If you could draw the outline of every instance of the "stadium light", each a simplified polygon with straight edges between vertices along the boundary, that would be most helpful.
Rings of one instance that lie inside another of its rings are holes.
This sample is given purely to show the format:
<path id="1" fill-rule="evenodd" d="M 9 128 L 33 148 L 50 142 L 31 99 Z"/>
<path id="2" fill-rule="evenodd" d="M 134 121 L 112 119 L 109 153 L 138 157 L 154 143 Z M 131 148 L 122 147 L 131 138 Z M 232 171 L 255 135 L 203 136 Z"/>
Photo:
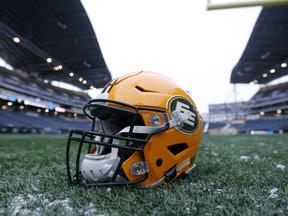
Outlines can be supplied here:
<path id="1" fill-rule="evenodd" d="M 2 104 L 1 109 L 4 110 L 8 109 L 8 106 L 7 105 L 3 105 Z"/>
<path id="2" fill-rule="evenodd" d="M 71 71 L 69 74 L 70 77 L 73 77 L 74 75 L 73 71 L 72 73 Z"/>
<path id="3" fill-rule="evenodd" d="M 52 61 L 52 59 L 50 58 L 48 58 L 46 59 L 47 63 L 51 63 Z"/>
<path id="4" fill-rule="evenodd" d="M 271 73 L 275 73 L 277 71 L 275 69 L 271 69 L 270 72 Z"/>
<path id="5" fill-rule="evenodd" d="M 286 64 L 285 62 L 281 64 L 282 69 L 283 68 L 287 67 L 287 62 Z"/>
<path id="6" fill-rule="evenodd" d="M 57 71 L 62 69 L 63 68 L 62 65 L 59 65 L 54 67 L 53 66 L 53 70 Z"/>
<path id="7" fill-rule="evenodd" d="M 14 37 L 13 40 L 15 43 L 20 43 L 20 38 L 16 37 Z"/>
<path id="8" fill-rule="evenodd" d="M 62 113 L 66 112 L 66 109 L 62 107 L 55 107 L 55 111 L 58 113 Z"/>

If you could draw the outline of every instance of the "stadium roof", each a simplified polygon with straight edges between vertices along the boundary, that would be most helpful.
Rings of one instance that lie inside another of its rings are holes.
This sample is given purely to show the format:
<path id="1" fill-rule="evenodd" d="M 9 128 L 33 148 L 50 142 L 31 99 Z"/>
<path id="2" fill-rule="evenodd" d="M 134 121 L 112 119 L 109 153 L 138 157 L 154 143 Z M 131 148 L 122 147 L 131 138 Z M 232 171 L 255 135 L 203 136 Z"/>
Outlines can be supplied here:
<path id="1" fill-rule="evenodd" d="M 107 67 L 103 57 L 95 34 L 87 14 L 80 0 L 0 0 L 0 57 L 15 69 L 21 70 L 25 72 L 39 80 L 50 80 L 63 81 L 83 89 L 88 89 L 92 86 L 97 87 L 102 87 L 111 79 L 111 75 Z"/>
<path id="2" fill-rule="evenodd" d="M 250 83 L 252 82 L 260 84 L 264 84 L 288 74 L 287 64 L 288 64 L 288 6 L 281 6 L 279 7 L 263 7 L 256 22 L 249 40 L 240 59 L 232 71 L 230 81 L 232 83 Z"/>

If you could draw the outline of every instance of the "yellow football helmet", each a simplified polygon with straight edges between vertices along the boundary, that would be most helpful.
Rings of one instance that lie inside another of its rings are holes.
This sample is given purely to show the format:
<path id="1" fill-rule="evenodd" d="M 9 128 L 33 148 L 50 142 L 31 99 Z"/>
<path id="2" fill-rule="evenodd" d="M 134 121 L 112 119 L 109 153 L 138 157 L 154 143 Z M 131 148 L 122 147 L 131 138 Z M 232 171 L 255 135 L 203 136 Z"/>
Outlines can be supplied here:
<path id="1" fill-rule="evenodd" d="M 182 174 L 189 174 L 195 166 L 195 158 L 198 151 L 203 129 L 201 117 L 191 97 L 172 80 L 158 73 L 143 71 L 131 73 L 109 82 L 100 94 L 83 108 L 84 113 L 93 121 L 92 131 L 86 131 L 74 130 L 70 132 L 67 144 L 66 160 L 69 183 L 84 185 L 128 185 L 132 184 L 145 187 L 150 187 L 171 182 Z M 72 161 L 77 165 L 72 168 Z"/>

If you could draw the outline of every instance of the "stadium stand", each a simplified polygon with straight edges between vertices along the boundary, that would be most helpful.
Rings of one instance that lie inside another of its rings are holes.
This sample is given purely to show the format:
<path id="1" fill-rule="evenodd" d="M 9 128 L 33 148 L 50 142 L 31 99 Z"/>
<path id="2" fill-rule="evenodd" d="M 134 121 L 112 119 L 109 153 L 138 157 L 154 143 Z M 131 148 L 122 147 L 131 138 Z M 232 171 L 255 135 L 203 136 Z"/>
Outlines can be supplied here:
<path id="1" fill-rule="evenodd" d="M 0 57 L 15 69 L 21 70 L 31 77 L 40 80 L 56 80 L 69 83 L 82 89 L 88 89 L 92 87 L 100 88 L 111 80 L 111 75 L 107 67 L 91 23 L 87 14 L 80 0 L 46 0 L 42 1 L 28 0 L 23 1 L 19 0 L 14 0 L 8 1 L 4 0 L 0 0 Z"/>
<path id="2" fill-rule="evenodd" d="M 228 103 L 209 105 L 209 119 L 206 123 L 206 133 L 222 133 L 226 134 L 233 133 L 267 134 L 276 133 L 288 133 L 288 82 L 275 84 L 271 84 L 271 82 L 288 75 L 287 71 L 288 61 L 288 44 L 287 37 L 288 31 L 287 27 L 288 17 L 288 6 L 274 7 L 263 7 L 256 22 L 248 42 L 239 60 L 233 69 L 231 74 L 230 83 L 235 85 L 239 83 L 254 84 L 260 84 L 261 86 L 254 96 L 248 101 L 244 101 L 232 103 Z"/>
<path id="3" fill-rule="evenodd" d="M 87 120 L 83 114 L 82 108 L 90 99 L 87 93 L 76 92 L 52 86 L 24 76 L 19 76 L 17 72 L 10 71 L 4 68 L 0 68 L 0 116 L 0 133 L 8 132 L 21 133 L 27 132 L 34 133 L 64 133 L 73 128 L 75 129 L 79 128 L 90 129 L 91 127 L 90 121 Z"/>
<path id="4" fill-rule="evenodd" d="M 287 75 L 288 51 L 288 42 L 287 37 L 288 31 L 287 27 L 288 17 L 288 6 L 280 6 L 278 7 L 263 7 L 259 15 L 243 53 L 236 65 L 233 68 L 230 79 L 230 83 L 238 84 L 239 83 L 245 83 L 266 84 L 280 77 Z"/>
<path id="5" fill-rule="evenodd" d="M 263 116 L 266 115 L 270 116 L 279 115 L 287 115 L 288 117 L 288 82 L 279 84 L 275 85 L 271 85 L 266 87 L 259 88 L 261 89 L 252 97 L 247 105 L 249 110 L 250 110 L 250 113 L 255 114 L 259 114 Z"/>
<path id="6" fill-rule="evenodd" d="M 90 98 L 87 93 L 83 93 L 74 91 L 70 91 L 62 88 L 62 89 L 33 79 L 27 76 L 22 76 L 17 72 L 12 70 L 8 70 L 0 66 L 0 86 L 4 89 L 6 89 L 17 94 L 19 98 L 21 93 L 31 97 L 44 99 L 48 101 L 52 101 L 58 103 L 58 104 L 65 103 L 65 105 L 68 105 L 82 108 L 83 106 Z M 12 94 L 14 93 L 9 93 Z"/>
<path id="7" fill-rule="evenodd" d="M 39 114 L 26 112 L 20 112 L 6 111 L 0 110 L 0 117 L 1 115 L 0 124 L 0 133 L 67 133 L 71 129 L 83 129 L 87 130 L 91 129 L 91 123 L 86 120 L 74 120 L 70 118 L 47 116 Z"/>
<path id="8" fill-rule="evenodd" d="M 267 119 L 262 118 L 257 120 L 247 120 L 244 124 L 238 125 L 234 125 L 230 126 L 236 128 L 239 132 L 240 133 L 248 133 L 253 134 L 260 133 L 264 134 L 277 133 L 287 133 L 288 131 L 288 126 L 287 121 L 288 123 L 288 119 L 287 117 L 283 117 L 275 118 L 271 117 L 273 118 L 265 118 Z"/>
<path id="9" fill-rule="evenodd" d="M 0 0 L 0 57 L 5 63 L 5 67 L 0 67 L 0 133 L 65 133 L 70 129 L 90 129 L 90 121 L 83 115 L 82 107 L 90 98 L 86 91 L 92 88 L 101 88 L 111 79 L 111 75 L 107 67 L 95 34 L 87 14 L 79 0 L 52 0 L 46 1 L 24 0 Z M 209 105 L 209 119 L 205 124 L 205 132 L 209 133 L 281 133 L 288 132 L 288 89 L 288 83 L 283 83 L 271 86 L 268 82 L 287 75 L 288 57 L 287 25 L 288 19 L 288 6 L 279 7 L 263 7 L 243 54 L 233 69 L 231 75 L 230 82 L 235 85 L 239 83 L 251 83 L 265 85 L 248 101 Z M 73 91 L 53 86 L 52 81 L 60 81 L 79 87 L 80 91 Z"/>
<path id="10" fill-rule="evenodd" d="M 59 0 L 39 1 L 29 0 L 25 1 L 17 0 L 8 1 L 0 0 L 0 66 L 0 113 L 0 133 L 65 133 L 72 129 L 91 129 L 91 122 L 84 116 L 82 108 L 91 98 L 88 94 L 88 89 L 101 88 L 111 79 L 111 75 L 106 65 L 95 34 L 89 19 L 84 8 L 79 0 Z M 52 85 L 56 81 L 66 83 L 77 88 L 78 90 L 69 90 Z"/>

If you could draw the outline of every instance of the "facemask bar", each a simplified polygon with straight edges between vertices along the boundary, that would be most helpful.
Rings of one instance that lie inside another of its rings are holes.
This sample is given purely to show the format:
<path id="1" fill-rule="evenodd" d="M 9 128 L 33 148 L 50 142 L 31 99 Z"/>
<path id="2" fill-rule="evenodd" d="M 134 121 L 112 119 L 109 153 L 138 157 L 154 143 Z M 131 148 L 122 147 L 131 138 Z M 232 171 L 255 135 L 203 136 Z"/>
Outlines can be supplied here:
<path id="1" fill-rule="evenodd" d="M 108 185 L 115 184 L 113 185 L 128 184 L 137 184 L 137 183 L 145 180 L 148 176 L 147 172 L 144 177 L 134 182 L 122 181 L 116 181 L 116 177 L 120 170 L 127 151 L 132 152 L 139 152 L 141 157 L 142 162 L 146 160 L 143 153 L 143 148 L 146 142 L 146 141 L 142 139 L 128 138 L 123 137 L 122 140 L 119 136 L 109 135 L 104 135 L 100 133 L 96 132 L 88 131 L 80 131 L 74 130 L 69 133 L 69 137 L 67 145 L 66 157 L 66 161 L 68 178 L 69 183 L 73 184 L 77 184 L 86 186 L 99 185 Z M 123 150 L 123 154 L 112 178 L 110 182 L 94 183 L 87 183 L 83 181 L 81 174 L 80 168 L 81 158 L 81 153 L 86 152 L 85 148 L 85 144 L 87 148 L 87 143 L 88 146 L 95 145 L 105 145 L 106 147 L 117 148 Z M 120 145 L 109 143 L 104 143 L 100 141 L 94 141 L 96 136 L 108 137 L 112 139 L 116 139 L 121 141 L 125 141 L 126 143 L 131 142 L 136 142 L 143 145 L 139 147 L 135 147 L 126 145 Z M 71 176 L 70 157 L 69 159 L 70 149 L 72 145 L 72 142 L 76 142 L 79 143 L 77 151 L 76 163 L 76 167 L 75 174 Z"/>
<path id="2" fill-rule="evenodd" d="M 125 157 L 128 153 L 131 154 L 135 152 L 140 152 L 141 162 L 146 163 L 143 151 L 144 146 L 148 141 L 152 135 L 169 129 L 169 121 L 166 112 L 161 109 L 141 107 L 137 107 L 129 105 L 119 102 L 103 99 L 95 99 L 97 100 L 92 100 L 83 108 L 84 112 L 93 122 L 92 131 L 88 131 L 72 130 L 69 134 L 67 145 L 66 154 L 66 162 L 68 178 L 69 183 L 73 184 L 77 184 L 86 186 L 97 185 L 123 185 L 136 184 L 143 181 L 148 177 L 148 173 L 145 173 L 143 177 L 140 178 L 135 181 L 131 182 L 125 179 L 118 179 Z M 123 153 L 122 154 L 118 165 L 112 177 L 108 182 L 104 182 L 88 183 L 83 181 L 80 169 L 81 158 L 86 147 L 87 147 L 86 153 L 91 150 L 91 146 L 95 146 L 95 145 L 108 147 L 112 148 L 116 148 Z M 96 116 L 93 116 L 89 109 L 95 107 L 100 109 L 107 108 L 107 103 L 113 103 L 119 106 L 114 107 L 110 107 L 107 109 L 118 109 L 125 112 L 129 113 L 133 116 L 131 124 L 127 136 L 124 137 L 116 135 L 111 134 L 105 134 L 93 131 L 95 129 L 94 126 L 96 122 Z M 161 127 L 155 127 L 155 130 L 149 132 L 145 138 L 137 138 L 133 137 L 133 130 L 137 129 L 137 125 L 135 125 L 136 119 L 140 112 L 145 110 L 150 112 L 159 113 L 163 115 L 165 119 L 165 125 Z M 71 151 L 72 145 L 76 142 L 78 145 L 76 160 L 76 165 L 74 170 L 74 174 L 72 174 L 71 164 L 72 160 L 70 160 Z M 122 145 L 110 143 L 99 141 L 105 139 L 103 138 L 108 138 L 112 140 L 119 140 Z M 137 143 L 137 146 L 129 146 L 130 143 Z M 102 137 L 102 139 L 95 140 L 96 137 Z M 123 109 L 124 106 L 127 109 Z"/>

